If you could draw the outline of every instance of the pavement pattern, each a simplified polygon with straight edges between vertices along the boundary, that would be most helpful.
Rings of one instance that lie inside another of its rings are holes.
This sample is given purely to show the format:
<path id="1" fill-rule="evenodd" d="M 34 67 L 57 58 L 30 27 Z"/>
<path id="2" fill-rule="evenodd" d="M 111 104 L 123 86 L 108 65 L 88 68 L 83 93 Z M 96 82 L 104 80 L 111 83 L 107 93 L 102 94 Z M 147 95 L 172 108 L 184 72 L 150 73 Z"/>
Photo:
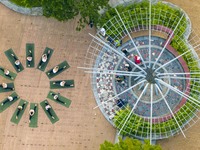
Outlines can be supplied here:
<path id="1" fill-rule="evenodd" d="M 54 78 L 52 80 L 67 80 L 74 79 L 75 83 L 75 88 L 54 90 L 55 92 L 59 92 L 65 97 L 69 98 L 72 102 L 70 108 L 66 108 L 56 103 L 50 102 L 60 119 L 57 123 L 52 125 L 40 106 L 39 108 L 38 128 L 29 128 L 28 113 L 30 106 L 26 109 L 22 118 L 18 125 L 13 124 L 10 120 L 16 108 L 18 103 L 16 103 L 0 114 L 0 150 L 12 150 L 16 149 L 27 150 L 37 149 L 42 150 L 53 150 L 57 149 L 62 150 L 95 150 L 99 149 L 99 145 L 104 142 L 104 140 L 114 141 L 115 134 L 115 130 L 105 119 L 98 109 L 94 110 L 92 108 L 96 105 L 91 88 L 89 75 L 76 67 L 82 66 L 87 49 L 91 39 L 88 33 L 94 34 L 96 31 L 88 27 L 78 33 L 75 29 L 78 19 L 78 17 L 68 22 L 59 22 L 54 19 L 48 19 L 44 17 L 35 17 L 22 15 L 11 10 L 0 4 L 0 43 L 0 65 L 14 72 L 16 72 L 3 52 L 11 48 L 14 50 L 24 66 L 26 63 L 26 43 L 35 43 L 35 61 L 37 65 L 44 50 L 47 46 L 54 49 L 54 53 L 46 69 L 47 71 L 62 61 L 67 60 L 70 66 L 70 68 Z M 33 103 L 39 103 L 45 99 L 50 89 L 49 80 L 45 74 L 35 68 L 25 68 L 23 72 L 18 73 L 14 82 L 15 84 L 15 90 L 21 98 Z M 7 93 L 0 93 L 0 99 L 2 100 L 10 94 L 9 92 Z M 0 77 L 0 83 L 10 81 Z"/>

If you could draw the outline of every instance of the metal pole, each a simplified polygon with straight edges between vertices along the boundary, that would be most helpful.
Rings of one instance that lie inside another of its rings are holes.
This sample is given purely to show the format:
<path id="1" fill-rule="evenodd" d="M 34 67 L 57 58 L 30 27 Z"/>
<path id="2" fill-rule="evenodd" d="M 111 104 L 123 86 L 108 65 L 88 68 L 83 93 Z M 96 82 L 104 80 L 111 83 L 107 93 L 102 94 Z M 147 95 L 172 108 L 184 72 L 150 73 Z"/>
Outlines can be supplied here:
<path id="1" fill-rule="evenodd" d="M 120 20 L 122 23 L 129 37 L 135 48 L 143 63 L 146 69 L 146 64 L 144 62 L 143 58 L 138 49 L 136 45 L 135 44 L 135 43 L 132 38 L 124 23 L 121 17 L 116 8 L 115 9 L 115 10 L 120 19 Z"/>
<path id="2" fill-rule="evenodd" d="M 153 69 L 155 65 L 160 58 L 165 49 L 169 42 L 172 37 L 172 36 L 180 23 L 184 15 L 185 14 L 183 14 L 180 19 L 172 33 L 171 32 L 170 36 L 164 46 L 159 55 L 157 59 L 153 65 Z"/>
<path id="3" fill-rule="evenodd" d="M 151 0 L 149 0 L 149 62 L 151 61 L 151 33 L 152 35 L 151 30 Z M 149 63 L 149 68 L 150 67 L 152 66 L 150 65 L 151 63 Z"/>
<path id="4" fill-rule="evenodd" d="M 120 134 L 124 127 L 126 123 L 130 117 L 132 113 L 136 107 L 143 94 L 146 90 L 147 86 L 148 88 L 149 83 L 148 82 L 140 95 L 137 100 L 131 111 L 125 121 L 123 125 L 118 133 L 119 134 Z"/>
<path id="5" fill-rule="evenodd" d="M 153 84 L 151 84 L 151 107 L 150 120 L 150 143 L 152 146 L 152 120 L 153 106 Z"/>
<path id="6" fill-rule="evenodd" d="M 162 92 L 159 88 L 160 87 L 157 87 L 160 93 L 161 94 L 163 99 L 169 110 L 172 115 L 180 130 L 184 137 L 185 139 L 186 137 L 183 131 L 176 118 L 169 105 L 164 96 Z M 157 86 L 157 84 L 155 85 Z"/>
<path id="7" fill-rule="evenodd" d="M 147 80 L 143 80 L 141 81 L 136 84 L 132 86 L 120 93 L 111 98 L 109 98 L 109 99 L 105 101 L 93 108 L 94 109 L 98 108 L 99 107 L 105 103 L 112 100 L 122 94 L 130 90 L 140 84 L 146 81 Z"/>
<path id="8" fill-rule="evenodd" d="M 92 35 L 92 34 L 89 33 L 89 35 L 96 39 L 97 40 L 101 42 L 108 47 L 109 47 L 109 49 L 113 51 L 122 57 L 128 62 L 132 64 L 142 71 L 146 74 L 147 73 L 143 70 L 145 69 L 143 69 L 138 65 L 137 65 L 133 62 L 127 58 L 119 52 L 112 47 L 101 39 L 97 37 Z"/>

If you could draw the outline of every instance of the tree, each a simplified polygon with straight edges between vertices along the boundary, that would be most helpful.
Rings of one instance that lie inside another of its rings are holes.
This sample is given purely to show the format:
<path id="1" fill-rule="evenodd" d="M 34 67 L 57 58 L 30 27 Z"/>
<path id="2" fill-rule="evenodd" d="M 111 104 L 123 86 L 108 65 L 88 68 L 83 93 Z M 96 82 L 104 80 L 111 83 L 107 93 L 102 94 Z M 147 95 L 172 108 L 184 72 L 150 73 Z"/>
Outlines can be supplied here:
<path id="1" fill-rule="evenodd" d="M 41 5 L 43 9 L 43 15 L 47 17 L 53 17 L 59 20 L 60 21 L 65 21 L 71 19 L 75 18 L 73 17 L 79 14 L 79 12 L 76 5 L 75 0 L 42 0 L 41 3 Z"/>
<path id="2" fill-rule="evenodd" d="M 66 21 L 70 19 L 73 19 L 75 16 L 80 15 L 80 18 L 78 23 L 77 30 L 79 30 L 85 27 L 85 24 L 88 24 L 91 20 L 95 26 L 96 25 L 100 17 L 99 11 L 104 8 L 108 8 L 108 2 L 109 0 L 68 0 L 42 0 L 41 3 L 42 9 L 43 7 L 43 12 L 44 16 L 49 17 L 53 17 L 59 20 L 60 21 Z"/>
<path id="3" fill-rule="evenodd" d="M 108 0 L 10 0 L 14 3 L 21 6 L 28 7 L 32 7 L 39 6 L 43 8 L 43 15 L 47 17 L 53 17 L 59 20 L 60 21 L 68 21 L 69 19 L 73 19 L 75 16 L 80 15 L 80 18 L 78 23 L 77 30 L 84 28 L 85 24 L 88 24 L 91 20 L 93 24 L 96 25 L 99 20 L 100 16 L 99 12 L 102 8 L 103 9 L 109 8 L 108 2 L 110 1 Z"/>
<path id="4" fill-rule="evenodd" d="M 150 145 L 150 142 L 147 140 L 143 141 L 145 142 L 143 143 L 140 141 L 136 139 L 133 139 L 128 137 L 124 140 L 123 141 L 120 137 L 119 140 L 119 142 L 115 144 L 113 144 L 110 142 L 106 141 L 102 144 L 100 146 L 100 150 L 162 150 L 162 148 L 158 145 Z"/>

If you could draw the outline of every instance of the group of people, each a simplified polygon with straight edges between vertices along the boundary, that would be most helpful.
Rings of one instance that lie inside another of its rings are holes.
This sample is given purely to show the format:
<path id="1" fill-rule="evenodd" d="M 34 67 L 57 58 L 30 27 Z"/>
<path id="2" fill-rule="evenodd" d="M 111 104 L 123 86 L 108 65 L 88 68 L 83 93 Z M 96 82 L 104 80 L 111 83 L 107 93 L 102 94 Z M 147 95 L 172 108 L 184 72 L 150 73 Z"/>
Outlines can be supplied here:
<path id="1" fill-rule="evenodd" d="M 106 35 L 106 31 L 105 28 L 101 27 L 103 28 L 100 28 L 99 33 L 106 41 L 117 48 L 118 47 L 122 44 L 122 40 L 114 39 L 110 36 L 108 35 Z"/>
<path id="2" fill-rule="evenodd" d="M 100 27 L 99 34 L 107 40 L 105 41 L 107 41 L 113 45 L 115 45 L 117 47 L 121 45 L 122 45 L 122 40 L 118 41 L 120 40 L 114 40 L 111 36 L 107 35 L 106 36 L 106 32 L 105 28 L 102 27 L 101 29 Z M 134 58 L 134 60 L 136 64 L 140 64 L 141 62 L 141 58 L 137 55 L 135 55 Z M 126 48 L 124 48 L 120 50 L 125 54 L 125 56 L 129 58 L 130 56 L 130 54 Z"/>
<path id="3" fill-rule="evenodd" d="M 48 62 L 47 61 L 50 54 L 50 49 L 48 52 L 42 55 L 41 62 L 39 64 L 39 68 L 41 68 L 42 63 Z M 46 100 L 45 103 L 45 109 L 51 117 L 52 119 L 56 119 L 55 118 L 52 114 L 52 108 Z M 1 106 L 5 105 L 6 103 L 11 102 L 20 97 L 16 96 L 13 96 L 15 97 L 9 96 L 8 96 L 6 100 L 1 103 Z M 56 84 L 62 86 L 60 87 L 69 86 L 74 86 L 74 84 L 69 84 L 64 81 L 56 81 L 52 83 L 56 85 Z M 17 108 L 16 119 L 18 119 L 18 117 L 21 111 L 24 110 L 26 103 L 25 101 L 23 104 L 18 106 Z M 35 104 L 34 108 L 29 110 L 29 122 L 31 122 L 31 120 L 35 113 L 37 108 L 37 104 Z M 59 68 L 59 66 L 55 66 L 48 74 L 54 73 L 54 74 L 58 72 L 63 70 L 66 66 Z M 51 95 L 54 97 L 52 98 L 63 104 L 67 104 L 61 100 L 60 101 L 59 94 L 60 93 L 56 94 L 51 93 Z M 20 62 L 14 54 L 10 54 L 12 55 L 15 61 L 15 65 L 17 68 L 19 72 L 20 70 L 19 65 L 21 64 Z M 33 51 L 29 50 L 29 55 L 27 57 L 28 65 L 29 67 L 31 62 L 33 59 L 32 52 Z M 6 69 L 0 68 L 0 70 L 4 72 L 4 74 L 12 79 L 14 78 L 10 75 L 10 71 Z M 14 88 L 10 87 L 8 87 L 7 83 L 2 83 L 0 86 L 1 87 L 5 89 L 10 89 L 14 90 Z"/>
<path id="4" fill-rule="evenodd" d="M 45 103 L 45 109 L 51 117 L 52 119 L 56 119 L 55 118 L 52 114 L 52 108 L 46 100 Z M 67 103 L 61 100 L 59 94 L 60 96 L 60 93 L 56 94 L 52 93 L 49 94 L 52 95 L 54 100 L 58 101 L 60 103 L 65 104 Z"/>
<path id="5" fill-rule="evenodd" d="M 39 68 L 41 68 L 42 63 L 48 62 L 47 61 L 50 54 L 50 49 L 48 52 L 42 55 L 41 62 L 39 64 Z M 51 117 L 52 119 L 56 119 L 55 118 L 52 114 L 52 108 L 46 100 L 45 103 L 45 109 Z M 18 96 L 8 96 L 5 101 L 2 102 L 1 105 L 2 106 L 9 102 L 11 102 L 20 97 Z M 17 106 L 16 120 L 17 119 L 18 119 L 20 112 L 25 109 L 26 102 L 25 102 L 21 105 Z M 65 81 L 56 81 L 52 83 L 56 85 L 56 84 L 62 86 L 60 87 L 69 86 L 74 86 L 74 84 L 69 84 Z M 37 108 L 37 104 L 35 104 L 34 108 L 29 110 L 29 122 L 31 122 L 31 120 L 35 113 Z M 55 66 L 48 74 L 54 73 L 54 74 L 58 72 L 63 70 L 66 66 L 59 68 L 59 66 Z M 21 63 L 14 54 L 11 54 L 15 61 L 15 65 L 17 68 L 19 72 L 20 70 L 19 66 Z M 58 94 L 51 93 L 51 94 L 55 100 L 63 104 L 67 104 L 61 100 L 60 100 L 59 96 L 59 92 Z M 26 59 L 27 59 L 28 63 L 28 65 L 29 67 L 31 62 L 33 59 L 32 52 L 33 51 L 29 50 L 29 54 Z M 10 71 L 6 69 L 0 68 L 1 71 L 5 73 L 4 74 L 12 79 L 14 78 L 10 75 Z M 14 90 L 14 88 L 13 87 L 9 87 L 7 83 L 2 83 L 0 86 L 1 87 L 4 89 L 10 89 Z"/>
<path id="6" fill-rule="evenodd" d="M 29 112 L 29 122 L 30 124 L 31 120 L 35 113 L 37 108 L 37 104 L 35 104 L 33 109 L 30 109 Z M 16 119 L 18 119 L 18 117 L 21 111 L 24 110 L 26 103 L 25 101 L 23 104 L 18 106 L 17 108 Z"/>
<path id="7" fill-rule="evenodd" d="M 47 103 L 49 102 L 45 101 L 45 109 L 51 117 L 52 119 L 56 119 L 55 118 L 52 114 L 51 109 L 53 108 Z M 16 119 L 18 119 L 18 117 L 21 111 L 24 110 L 26 103 L 25 101 L 23 104 L 18 106 L 17 108 Z M 34 108 L 29 110 L 29 122 L 31 122 L 31 120 L 35 113 L 37 108 L 37 104 L 35 104 Z M 60 101 L 61 102 L 63 102 L 58 99 L 58 96 L 54 95 L 54 99 L 56 99 Z M 9 97 L 8 98 L 9 100 L 13 100 L 15 98 L 13 97 L 14 98 Z M 1 104 L 4 104 L 6 103 L 6 101 L 3 103 Z"/>
<path id="8" fill-rule="evenodd" d="M 39 64 L 39 68 L 41 68 L 41 64 L 47 62 L 49 56 L 51 52 L 49 49 L 46 55 L 46 53 L 42 55 L 42 58 Z M 17 68 L 19 72 L 20 70 L 19 66 L 21 63 L 19 60 L 19 58 L 18 60 L 14 54 L 11 54 L 11 57 L 12 55 L 15 61 L 15 65 Z M 33 59 L 32 51 L 30 50 L 29 49 L 29 54 L 26 59 L 27 59 L 28 63 L 28 66 L 30 66 L 30 64 Z"/>
<path id="9" fill-rule="evenodd" d="M 126 82 L 123 81 L 125 80 L 125 76 L 118 76 L 118 74 L 115 78 L 117 82 L 122 83 L 122 84 Z M 125 62 L 124 67 L 125 71 L 129 71 L 128 72 L 132 71 L 132 69 L 131 65 L 127 62 Z M 138 55 L 134 55 L 134 63 L 136 64 L 140 64 L 141 63 L 141 59 Z M 131 55 L 130 54 L 126 48 L 125 48 L 121 49 L 121 50 L 127 58 L 130 58 Z"/>
<path id="10" fill-rule="evenodd" d="M 49 49 L 48 52 L 43 54 L 41 60 L 39 64 L 39 68 L 41 68 L 42 63 L 48 62 L 47 61 L 49 56 L 51 52 Z M 13 54 L 10 55 L 13 56 L 13 57 L 15 61 L 15 65 L 17 68 L 19 72 L 20 70 L 19 65 L 22 63 L 16 58 L 17 57 Z M 26 59 L 27 59 L 28 63 L 28 66 L 30 66 L 30 64 L 33 59 L 32 51 L 30 50 L 29 49 L 29 54 Z M 54 70 L 56 71 L 54 72 L 58 72 L 56 70 L 58 69 L 56 68 L 60 66 L 56 66 Z"/>
<path id="11" fill-rule="evenodd" d="M 51 109 L 53 108 L 47 103 L 49 102 L 45 101 L 45 109 L 51 117 L 52 119 L 56 119 L 55 118 L 52 114 Z M 8 96 L 6 100 L 1 103 L 1 106 L 5 105 L 6 103 L 14 101 L 16 99 L 20 97 L 18 96 L 13 96 L 15 97 L 9 96 Z M 24 110 L 26 103 L 25 101 L 23 104 L 18 106 L 17 108 L 16 119 L 18 119 L 19 115 L 22 110 Z M 33 109 L 30 109 L 29 114 L 29 122 L 31 122 L 31 120 L 35 113 L 37 108 L 37 104 L 36 103 Z M 54 94 L 52 93 L 50 94 L 54 97 L 52 98 L 63 104 L 67 104 L 66 103 L 59 99 L 59 94 Z"/>
<path id="12" fill-rule="evenodd" d="M 141 59 L 138 55 L 134 55 L 134 63 L 137 64 L 141 64 Z M 127 58 L 130 58 L 130 54 L 127 49 L 128 48 L 123 48 L 120 50 L 124 53 Z"/>

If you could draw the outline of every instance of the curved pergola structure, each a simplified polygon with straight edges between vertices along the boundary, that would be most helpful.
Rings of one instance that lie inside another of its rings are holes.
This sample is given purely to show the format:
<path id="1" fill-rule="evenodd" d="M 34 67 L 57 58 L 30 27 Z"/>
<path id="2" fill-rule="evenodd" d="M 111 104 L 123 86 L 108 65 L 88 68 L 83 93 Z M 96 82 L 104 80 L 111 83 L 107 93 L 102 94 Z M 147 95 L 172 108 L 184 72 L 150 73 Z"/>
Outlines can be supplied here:
<path id="1" fill-rule="evenodd" d="M 185 131 L 200 119 L 198 115 L 200 102 L 199 95 L 200 86 L 199 77 L 200 75 L 199 60 L 197 53 L 200 47 L 200 39 L 191 28 L 191 24 L 187 14 L 173 5 L 159 2 L 152 4 L 151 1 L 149 3 L 135 4 L 124 10 L 120 7 L 115 9 L 113 17 L 104 16 L 104 20 L 109 18 L 100 29 L 95 36 L 91 35 L 93 38 L 88 50 L 84 68 L 86 73 L 91 73 L 93 91 L 97 104 L 95 108 L 99 108 L 110 123 L 118 129 L 118 134 L 133 136 L 140 139 L 150 139 L 150 141 L 160 139 L 167 138 L 181 132 L 185 138 Z"/>

